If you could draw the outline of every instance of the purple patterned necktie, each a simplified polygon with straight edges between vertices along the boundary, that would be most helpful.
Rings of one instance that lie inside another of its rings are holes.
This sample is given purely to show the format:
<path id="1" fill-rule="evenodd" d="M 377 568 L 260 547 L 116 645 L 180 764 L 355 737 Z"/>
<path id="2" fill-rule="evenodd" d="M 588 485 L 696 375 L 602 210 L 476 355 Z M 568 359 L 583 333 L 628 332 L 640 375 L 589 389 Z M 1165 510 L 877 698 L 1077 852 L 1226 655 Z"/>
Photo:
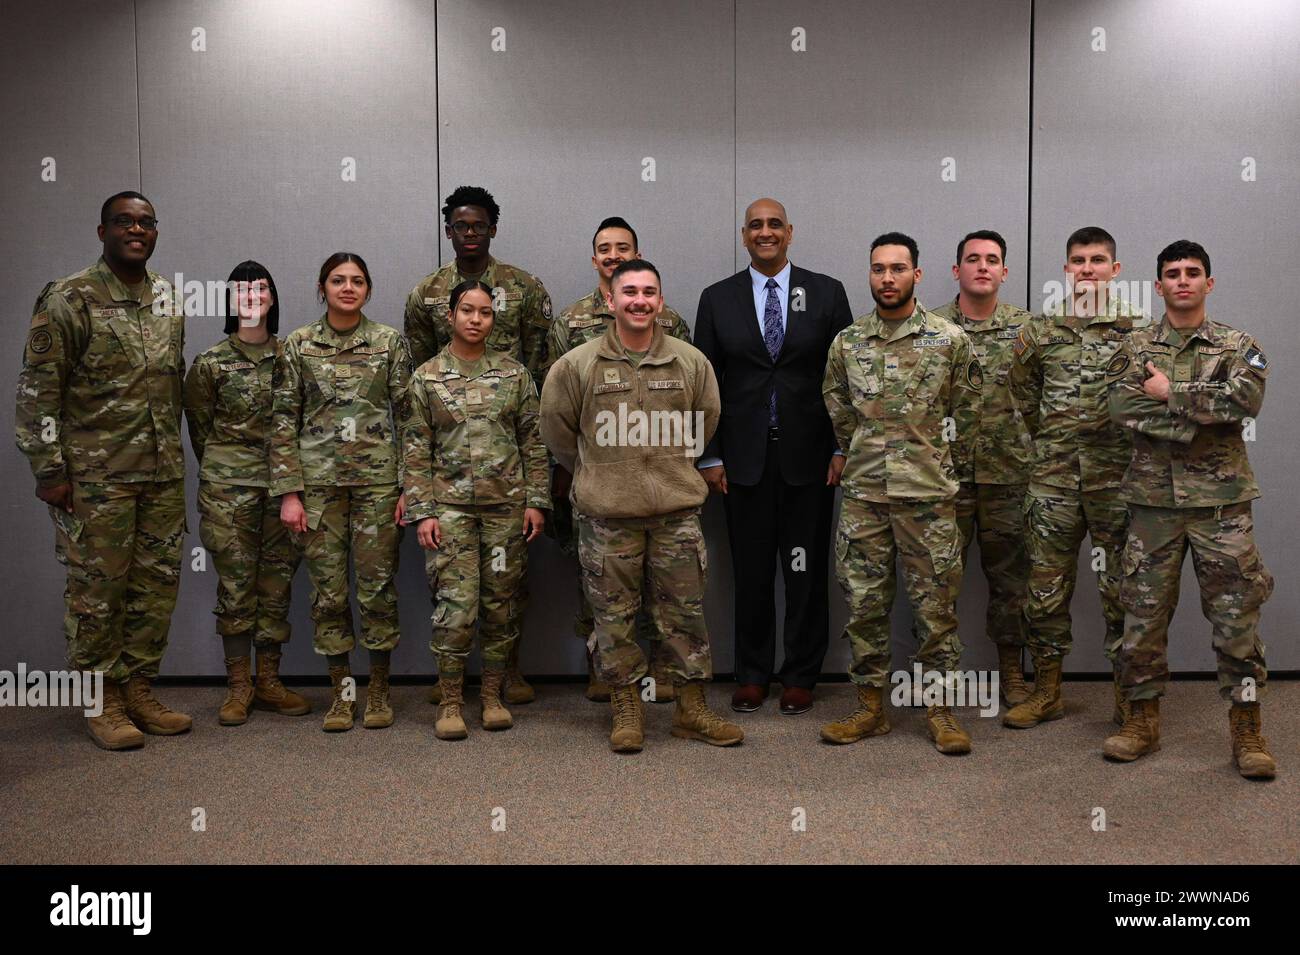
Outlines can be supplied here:
<path id="1" fill-rule="evenodd" d="M 766 283 L 767 294 L 764 311 L 764 341 L 771 359 L 775 363 L 781 351 L 784 335 L 777 283 L 770 277 Z M 775 387 L 773 386 L 769 403 L 769 427 L 777 426 L 776 398 Z"/>

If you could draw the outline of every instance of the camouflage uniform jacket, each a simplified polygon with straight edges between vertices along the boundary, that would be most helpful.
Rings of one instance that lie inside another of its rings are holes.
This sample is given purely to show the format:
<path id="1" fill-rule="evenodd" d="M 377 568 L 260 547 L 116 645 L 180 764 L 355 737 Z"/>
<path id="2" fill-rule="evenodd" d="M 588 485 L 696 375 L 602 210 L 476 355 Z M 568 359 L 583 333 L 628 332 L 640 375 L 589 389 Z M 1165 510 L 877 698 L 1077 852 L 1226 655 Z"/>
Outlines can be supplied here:
<path id="1" fill-rule="evenodd" d="M 547 360 L 551 364 L 560 356 L 580 345 L 602 336 L 608 326 L 614 324 L 614 317 L 601 290 L 597 289 L 570 305 L 553 320 L 548 337 Z M 690 330 L 678 312 L 665 305 L 661 313 L 656 320 L 665 333 L 687 343 L 691 342 Z"/>
<path id="2" fill-rule="evenodd" d="M 200 466 L 199 479 L 224 484 L 265 488 L 271 483 L 268 460 L 272 419 L 272 380 L 275 361 L 280 351 L 279 341 L 271 335 L 266 343 L 252 344 L 240 340 L 236 332 L 195 358 L 185 381 L 184 390 L 185 413 L 192 446 Z"/>
<path id="3" fill-rule="evenodd" d="M 1251 335 L 1207 318 L 1197 330 L 1174 330 L 1165 318 L 1156 327 L 1134 332 L 1108 366 L 1110 412 L 1114 422 L 1132 432 L 1134 448 L 1121 493 L 1126 502 L 1165 508 L 1217 506 L 1253 500 L 1261 495 L 1247 457 L 1243 433 L 1244 419 L 1257 417 L 1262 406 L 1269 362 Z M 1170 399 L 1167 403 L 1151 398 L 1142 390 L 1148 361 L 1170 379 Z"/>
<path id="4" fill-rule="evenodd" d="M 128 288 L 101 258 L 91 267 L 46 286 L 36 302 L 18 381 L 15 426 L 17 446 L 28 458 L 40 488 L 54 487 L 71 479 L 93 482 L 167 481 L 183 478 L 185 465 L 181 439 L 182 381 L 184 374 L 184 318 L 180 302 L 169 282 L 149 270 L 142 295 Z"/>
<path id="5" fill-rule="evenodd" d="M 980 321 L 968 319 L 961 314 L 957 300 L 933 312 L 960 326 L 970 339 L 974 357 L 979 361 L 983 375 L 978 427 L 969 466 L 957 475 L 959 481 L 990 485 L 1011 485 L 1028 483 L 1033 443 L 1023 419 L 1011 397 L 1008 379 L 1014 356 L 1013 344 L 1022 326 L 1033 317 L 1030 312 L 1009 303 L 1000 303 L 988 319 Z"/>
<path id="6" fill-rule="evenodd" d="M 1034 316 L 1021 330 L 1012 347 L 1016 354 L 1009 376 L 1012 397 L 1020 409 L 1035 446 L 1029 477 L 1030 483 L 1071 490 L 1091 491 L 1120 486 L 1131 456 L 1132 444 L 1128 432 L 1111 422 L 1107 408 L 1106 367 L 1133 329 L 1148 327 L 1151 320 L 1125 301 L 1112 300 L 1106 314 L 1089 318 L 1066 315 L 1063 308 L 1052 314 Z"/>
<path id="7" fill-rule="evenodd" d="M 486 343 L 489 349 L 502 352 L 520 361 L 529 369 L 540 389 L 547 365 L 547 337 L 552 320 L 552 307 L 549 295 L 540 280 L 523 270 L 489 257 L 487 268 L 478 279 L 500 293 L 494 293 L 494 324 Z M 454 260 L 421 280 L 408 296 L 404 316 L 404 331 L 408 340 L 414 367 L 419 367 L 450 343 L 449 305 L 451 291 L 464 280 Z"/>
<path id="8" fill-rule="evenodd" d="M 472 505 L 517 503 L 534 508 L 550 509 L 547 456 L 538 431 L 538 396 L 532 379 L 522 364 L 506 355 L 487 350 L 481 360 L 470 364 L 455 357 L 447 347 L 415 371 L 411 382 L 412 422 L 405 440 L 407 516 L 410 521 L 437 516 L 437 504 Z"/>
<path id="9" fill-rule="evenodd" d="M 867 501 L 940 500 L 952 497 L 958 491 L 958 475 L 967 472 L 975 440 L 983 376 L 967 335 L 953 323 L 926 310 L 918 301 L 912 314 L 890 332 L 875 310 L 838 333 L 830 346 L 822 391 L 839 446 L 848 456 L 841 481 L 845 495 Z"/>
<path id="10" fill-rule="evenodd" d="M 363 317 L 352 331 L 341 334 L 329 327 L 326 317 L 295 330 L 285 339 L 275 366 L 271 452 L 271 495 L 303 490 L 304 485 L 345 486 L 401 484 L 401 440 L 410 422 L 409 357 L 405 340 L 396 330 Z"/>

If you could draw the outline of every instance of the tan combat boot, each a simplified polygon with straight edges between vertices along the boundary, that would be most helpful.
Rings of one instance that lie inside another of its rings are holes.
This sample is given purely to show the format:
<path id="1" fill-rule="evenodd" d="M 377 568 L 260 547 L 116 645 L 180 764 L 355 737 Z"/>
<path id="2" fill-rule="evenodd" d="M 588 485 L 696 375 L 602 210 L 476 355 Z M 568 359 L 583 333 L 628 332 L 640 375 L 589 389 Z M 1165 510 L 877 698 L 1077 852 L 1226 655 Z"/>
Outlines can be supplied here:
<path id="1" fill-rule="evenodd" d="M 436 681 L 430 689 L 428 696 L 428 702 L 431 704 L 440 704 L 442 701 L 442 685 L 436 674 L 435 676 Z"/>
<path id="2" fill-rule="evenodd" d="M 102 687 L 102 711 L 100 715 L 86 718 L 87 729 L 93 741 L 102 748 L 109 750 L 120 750 L 142 747 L 147 739 L 127 716 L 124 703 L 124 689 L 122 685 L 104 680 Z"/>
<path id="3" fill-rule="evenodd" d="M 610 698 L 610 687 L 599 676 L 596 672 L 593 653 L 588 652 L 587 656 L 588 668 L 588 685 L 585 693 L 586 699 L 595 702 L 608 702 Z"/>
<path id="4" fill-rule="evenodd" d="M 227 726 L 241 725 L 247 722 L 254 694 L 250 673 L 250 658 L 246 656 L 224 659 L 228 675 L 228 693 L 219 710 L 219 724 Z"/>
<path id="5" fill-rule="evenodd" d="M 1012 708 L 1024 702 L 1030 695 L 1029 687 L 1025 680 L 1023 668 L 1021 664 L 1021 647 L 998 644 L 999 664 L 999 690 L 1004 704 Z"/>
<path id="6" fill-rule="evenodd" d="M 891 726 L 883 705 L 883 688 L 858 684 L 856 688 L 858 705 L 854 711 L 842 719 L 825 725 L 821 728 L 821 738 L 829 743 L 846 744 L 856 742 L 866 737 L 883 735 L 891 731 Z"/>
<path id="7" fill-rule="evenodd" d="M 1119 666 L 1115 665 L 1113 669 L 1114 701 L 1114 709 L 1111 721 L 1122 727 L 1129 718 L 1130 710 L 1130 704 L 1123 691 Z"/>
<path id="8" fill-rule="evenodd" d="M 691 681 L 681 685 L 677 692 L 676 702 L 671 731 L 672 735 L 679 738 L 700 740 L 715 746 L 728 746 L 740 743 L 744 737 L 743 731 L 738 725 L 728 722 L 709 708 L 706 700 L 704 682 Z"/>
<path id="9" fill-rule="evenodd" d="M 513 704 L 525 704 L 534 701 L 536 696 L 534 689 L 525 679 L 520 671 L 518 659 L 519 655 L 519 644 L 517 639 L 509 655 L 504 684 L 504 698 L 506 702 Z"/>
<path id="10" fill-rule="evenodd" d="M 927 711 L 927 727 L 937 749 L 943 754 L 966 754 L 972 751 L 971 738 L 961 726 L 951 708 L 947 706 L 930 706 Z"/>
<path id="11" fill-rule="evenodd" d="M 467 738 L 467 728 L 462 715 L 463 697 L 463 673 L 450 674 L 439 672 L 440 701 L 437 711 L 435 726 L 435 734 L 438 739 L 447 740 L 459 740 Z"/>
<path id="12" fill-rule="evenodd" d="M 281 651 L 277 648 L 256 648 L 257 671 L 253 705 L 257 708 L 267 710 L 288 716 L 296 716 L 308 714 L 311 710 L 311 705 L 306 698 L 288 689 L 281 681 L 279 675 L 279 668 L 282 655 Z"/>
<path id="13" fill-rule="evenodd" d="M 1028 728 L 1043 722 L 1062 718 L 1065 714 L 1065 707 L 1061 697 L 1062 661 L 1058 658 L 1053 660 L 1035 660 L 1035 690 L 1023 702 L 1007 711 L 1003 716 L 1003 725 L 1014 728 Z"/>
<path id="14" fill-rule="evenodd" d="M 1266 741 L 1261 734 L 1262 725 L 1260 703 L 1233 703 L 1229 712 L 1234 760 L 1241 776 L 1246 778 L 1273 779 L 1276 773 L 1276 762 L 1268 750 Z"/>
<path id="15" fill-rule="evenodd" d="M 643 713 L 637 683 L 622 686 L 611 687 L 610 698 L 613 720 L 612 730 L 610 736 L 610 748 L 615 752 L 640 752 L 644 745 Z"/>
<path id="16" fill-rule="evenodd" d="M 501 694 L 505 671 L 484 669 L 480 697 L 482 710 L 480 719 L 485 730 L 504 730 L 513 727 L 513 720 L 509 711 L 502 705 Z"/>
<path id="17" fill-rule="evenodd" d="M 175 735 L 189 731 L 192 725 L 191 716 L 171 710 L 153 695 L 149 678 L 139 674 L 133 674 L 127 682 L 125 707 L 128 718 L 143 732 L 154 735 Z"/>
<path id="18" fill-rule="evenodd" d="M 322 729 L 327 732 L 336 732 L 347 731 L 353 728 L 355 712 L 355 700 L 344 700 L 344 680 L 351 678 L 350 667 L 346 664 L 339 666 L 329 666 L 329 674 L 333 690 L 333 700 L 323 720 Z"/>
<path id="19" fill-rule="evenodd" d="M 1159 750 L 1159 699 L 1146 699 L 1131 701 L 1129 715 L 1119 732 L 1107 738 L 1104 743 L 1103 752 L 1108 759 L 1128 762 Z"/>
<path id="20" fill-rule="evenodd" d="M 666 703 L 676 701 L 676 688 L 673 683 L 673 678 L 667 670 L 667 661 L 671 655 L 665 647 L 662 641 L 655 641 L 652 646 L 651 657 L 650 675 L 654 681 L 654 693 L 651 698 L 654 703 Z"/>
<path id="21" fill-rule="evenodd" d="M 389 665 L 371 665 L 363 723 L 363 728 L 385 728 L 391 726 L 395 720 L 389 697 Z"/>

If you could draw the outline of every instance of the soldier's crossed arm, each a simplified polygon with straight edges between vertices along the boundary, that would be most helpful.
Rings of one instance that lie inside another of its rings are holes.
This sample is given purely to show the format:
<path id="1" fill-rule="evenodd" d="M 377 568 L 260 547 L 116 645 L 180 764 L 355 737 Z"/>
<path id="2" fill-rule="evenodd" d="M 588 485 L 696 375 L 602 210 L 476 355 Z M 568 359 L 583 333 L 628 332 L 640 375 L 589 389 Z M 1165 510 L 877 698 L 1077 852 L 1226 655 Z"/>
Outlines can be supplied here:
<path id="1" fill-rule="evenodd" d="M 18 447 L 27 457 L 40 489 L 56 487 L 68 481 L 59 432 L 63 418 L 63 396 L 70 370 L 85 349 L 89 336 L 87 327 L 63 294 L 51 291 L 52 282 L 42 292 L 36 303 L 25 347 L 22 370 L 19 374 L 15 415 L 15 438 Z"/>
<path id="2" fill-rule="evenodd" d="M 1148 395 L 1143 386 L 1147 374 L 1144 363 L 1130 338 L 1116 352 L 1107 366 L 1108 410 L 1112 421 L 1121 426 L 1153 437 L 1180 443 L 1189 443 L 1195 435 L 1195 425 L 1173 414 L 1169 405 Z"/>
<path id="3" fill-rule="evenodd" d="M 186 421 L 196 459 L 201 467 L 206 443 L 212 432 L 216 399 L 216 392 L 211 363 L 200 356 L 192 364 L 184 382 L 183 399 Z"/>
<path id="4" fill-rule="evenodd" d="M 536 387 L 530 376 L 518 374 L 516 386 L 520 390 L 519 407 L 516 417 L 516 440 L 524 470 L 526 498 L 526 506 L 546 510 L 552 508 L 549 481 L 549 463 L 546 448 L 542 441 L 539 429 L 539 402 Z"/>
<path id="5" fill-rule="evenodd" d="M 1233 424 L 1241 422 L 1244 418 L 1257 416 L 1262 408 L 1268 365 L 1268 360 L 1252 337 L 1247 334 L 1229 360 L 1225 380 L 1213 381 L 1171 382 L 1169 407 L 1171 411 L 1201 425 Z"/>
<path id="6" fill-rule="evenodd" d="M 403 331 L 408 342 L 413 368 L 418 368 L 438 351 L 432 316 L 423 301 L 418 285 L 408 296 L 404 312 Z"/>
<path id="7" fill-rule="evenodd" d="M 303 483 L 299 445 L 302 411 L 301 377 L 298 366 L 300 360 L 297 343 L 290 339 L 275 360 L 272 385 L 272 429 L 269 455 L 270 493 L 274 496 L 303 491 Z"/>
<path id="8" fill-rule="evenodd" d="M 404 336 L 395 336 L 393 344 L 389 351 L 388 378 L 387 384 L 389 401 L 399 448 L 401 448 L 404 434 L 414 423 L 410 392 L 412 376 L 412 364 L 408 344 Z M 404 457 L 400 452 L 398 456 L 399 470 L 399 487 L 403 482 Z"/>
<path id="9" fill-rule="evenodd" d="M 954 349 L 953 362 L 950 371 L 950 411 L 955 427 L 955 438 L 951 446 L 953 464 L 958 473 L 966 473 L 974 457 L 974 447 L 978 431 L 981 396 L 984 382 L 982 368 L 971 347 L 969 338 L 963 334 L 953 337 Z"/>
<path id="10" fill-rule="evenodd" d="M 547 378 L 542 390 L 539 417 L 540 433 L 543 441 L 558 463 L 571 473 L 574 472 L 578 446 L 578 435 L 583 398 L 579 376 L 572 362 L 562 359 L 556 362 Z"/>
<path id="11" fill-rule="evenodd" d="M 548 366 L 554 359 L 548 359 L 548 340 L 553 318 L 550 296 L 540 281 L 534 277 L 534 283 L 527 294 L 520 314 L 521 360 L 531 373 L 538 388 L 542 387 Z"/>
<path id="12" fill-rule="evenodd" d="M 1009 393 L 1026 426 L 1031 438 L 1036 438 L 1040 422 L 1043 373 L 1037 339 L 1039 319 L 1035 317 L 1024 323 L 1013 343 L 1013 356 L 1008 375 Z"/>
<path id="13" fill-rule="evenodd" d="M 410 524 L 437 515 L 433 496 L 432 451 L 434 442 L 433 417 L 423 378 L 417 377 L 411 382 L 408 392 L 408 399 L 411 409 L 409 426 L 402 432 L 404 467 L 403 485 L 406 496 L 406 519 Z"/>
<path id="14" fill-rule="evenodd" d="M 832 423 L 838 447 L 847 455 L 856 427 L 856 412 L 852 402 L 845 365 L 843 340 L 837 335 L 829 349 L 823 383 L 823 399 Z"/>

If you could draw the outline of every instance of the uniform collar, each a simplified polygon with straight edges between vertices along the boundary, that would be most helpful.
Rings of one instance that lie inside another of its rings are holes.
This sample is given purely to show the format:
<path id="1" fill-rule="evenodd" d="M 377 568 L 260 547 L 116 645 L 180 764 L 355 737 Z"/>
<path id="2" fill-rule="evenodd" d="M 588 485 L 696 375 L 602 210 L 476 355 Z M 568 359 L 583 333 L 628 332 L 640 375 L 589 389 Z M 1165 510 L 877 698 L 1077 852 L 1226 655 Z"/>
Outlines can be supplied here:
<path id="1" fill-rule="evenodd" d="M 150 306 L 161 291 L 158 284 L 166 282 L 147 269 L 144 283 L 145 291 L 142 300 L 112 271 L 105 259 L 101 256 L 97 261 L 94 268 L 114 302 L 132 302 L 142 307 Z"/>
<path id="2" fill-rule="evenodd" d="M 1170 332 L 1177 331 L 1185 344 L 1197 336 L 1211 346 L 1218 346 L 1222 344 L 1221 337 L 1217 330 L 1213 321 L 1207 316 L 1200 326 L 1194 329 L 1175 329 L 1170 323 L 1166 313 L 1161 319 L 1158 329 L 1152 340 L 1158 343 L 1168 343 Z"/>
<path id="3" fill-rule="evenodd" d="M 435 357 L 435 370 L 442 372 L 451 371 L 459 371 L 464 360 L 460 359 L 451 352 L 449 343 Z M 482 372 L 493 370 L 501 370 L 505 368 L 507 356 L 503 353 L 491 348 L 486 348 L 482 357 L 477 361 L 481 363 Z"/>
<path id="4" fill-rule="evenodd" d="M 491 287 L 495 287 L 494 276 L 494 271 L 498 263 L 495 258 L 489 255 L 485 269 L 476 279 Z M 467 277 L 460 272 L 457 259 L 453 259 L 450 266 L 458 281 L 454 284 L 459 284 L 460 281 L 464 281 Z"/>
<path id="5" fill-rule="evenodd" d="M 328 324 L 327 316 L 323 315 L 316 324 L 313 336 L 313 340 L 321 344 L 334 347 L 341 351 L 357 345 L 369 345 L 374 328 L 374 324 L 362 313 L 359 323 L 352 331 L 341 335 Z"/>
<path id="6" fill-rule="evenodd" d="M 918 298 L 914 304 L 914 310 L 907 318 L 903 320 L 893 332 L 886 337 L 885 320 L 879 316 L 878 310 L 874 309 L 864 320 L 864 325 L 868 336 L 881 338 L 888 342 L 897 341 L 907 336 L 921 332 L 926 326 L 926 313 Z"/>
<path id="7" fill-rule="evenodd" d="M 640 365 L 666 364 L 674 360 L 676 356 L 665 344 L 663 327 L 656 320 L 650 346 L 641 360 Z M 598 347 L 598 354 L 603 358 L 613 360 L 630 361 L 618 336 L 616 322 L 610 322 L 607 327 Z"/>
<path id="8" fill-rule="evenodd" d="M 1007 327 L 1007 323 L 1014 313 L 1016 307 L 1000 301 L 988 319 L 980 321 L 970 319 L 961 310 L 958 296 L 953 299 L 953 310 L 960 319 L 959 323 L 964 330 L 977 332 L 992 330 L 999 330 Z"/>
<path id="9" fill-rule="evenodd" d="M 233 349 L 251 361 L 259 362 L 267 358 L 276 356 L 279 352 L 279 343 L 275 335 L 270 335 L 265 343 L 255 345 L 244 342 L 238 336 L 238 332 L 233 332 L 228 337 L 228 341 Z"/>

